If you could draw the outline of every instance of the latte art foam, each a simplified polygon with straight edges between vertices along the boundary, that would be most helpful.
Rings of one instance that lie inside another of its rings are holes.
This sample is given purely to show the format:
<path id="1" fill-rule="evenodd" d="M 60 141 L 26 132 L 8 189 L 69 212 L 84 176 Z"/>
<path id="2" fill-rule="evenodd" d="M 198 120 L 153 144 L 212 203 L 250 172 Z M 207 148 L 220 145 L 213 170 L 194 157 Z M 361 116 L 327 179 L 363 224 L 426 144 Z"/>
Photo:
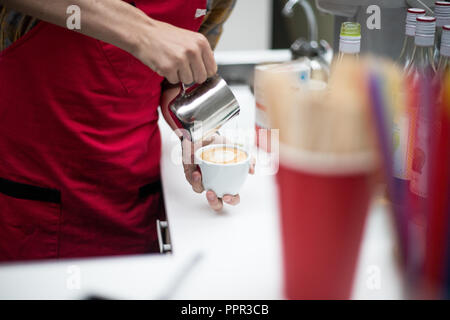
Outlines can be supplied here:
<path id="1" fill-rule="evenodd" d="M 228 147 L 224 146 L 225 147 L 216 147 L 204 150 L 201 154 L 201 159 L 208 162 L 219 164 L 223 164 L 238 163 L 247 160 L 247 153 L 237 148 Z"/>

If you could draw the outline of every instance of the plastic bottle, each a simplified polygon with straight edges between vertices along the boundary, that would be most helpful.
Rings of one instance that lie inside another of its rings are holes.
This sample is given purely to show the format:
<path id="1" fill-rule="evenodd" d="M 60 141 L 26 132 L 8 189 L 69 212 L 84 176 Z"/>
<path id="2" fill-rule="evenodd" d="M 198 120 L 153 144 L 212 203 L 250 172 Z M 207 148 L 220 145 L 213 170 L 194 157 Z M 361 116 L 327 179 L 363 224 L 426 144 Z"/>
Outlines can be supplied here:
<path id="1" fill-rule="evenodd" d="M 347 57 L 352 57 L 357 59 L 359 57 L 361 44 L 361 27 L 359 23 L 353 22 L 344 22 L 341 26 L 340 38 L 339 49 L 339 54 L 337 60 L 338 62 L 342 60 Z"/>
<path id="2" fill-rule="evenodd" d="M 415 46 L 415 36 L 417 20 L 417 16 L 424 16 L 426 12 L 424 9 L 416 8 L 409 8 L 407 14 L 405 29 L 405 37 L 400 55 L 397 61 L 398 65 L 404 70 L 407 70 L 412 60 L 413 55 Z"/>

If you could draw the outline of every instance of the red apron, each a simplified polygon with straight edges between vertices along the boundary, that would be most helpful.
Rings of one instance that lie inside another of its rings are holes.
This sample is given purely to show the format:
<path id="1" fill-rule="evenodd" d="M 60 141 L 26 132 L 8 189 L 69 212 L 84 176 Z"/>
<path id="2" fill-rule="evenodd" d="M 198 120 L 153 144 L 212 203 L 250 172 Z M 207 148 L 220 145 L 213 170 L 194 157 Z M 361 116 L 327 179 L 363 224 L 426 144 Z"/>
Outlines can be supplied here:
<path id="1" fill-rule="evenodd" d="M 41 21 L 37 26 L 0 54 L 0 261 L 66 257 L 96 256 L 152 252 L 157 250 L 156 220 L 164 210 L 160 184 L 160 165 L 161 142 L 157 121 L 162 78 L 129 54 L 113 46 L 75 32 Z M 206 0 L 137 0 L 132 3 L 153 18 L 196 32 L 202 23 Z"/>

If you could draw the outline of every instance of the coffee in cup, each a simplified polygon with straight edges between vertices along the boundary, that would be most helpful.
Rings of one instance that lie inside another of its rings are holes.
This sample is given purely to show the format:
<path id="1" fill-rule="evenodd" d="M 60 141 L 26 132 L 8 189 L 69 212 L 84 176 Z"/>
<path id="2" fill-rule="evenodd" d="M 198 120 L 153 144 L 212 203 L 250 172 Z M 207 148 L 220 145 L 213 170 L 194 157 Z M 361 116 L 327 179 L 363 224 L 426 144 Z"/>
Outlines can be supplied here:
<path id="1" fill-rule="evenodd" d="M 247 153 L 239 148 L 227 146 L 219 146 L 203 150 L 200 156 L 202 160 L 213 163 L 218 164 L 228 164 L 241 162 L 245 161 L 247 157 Z"/>

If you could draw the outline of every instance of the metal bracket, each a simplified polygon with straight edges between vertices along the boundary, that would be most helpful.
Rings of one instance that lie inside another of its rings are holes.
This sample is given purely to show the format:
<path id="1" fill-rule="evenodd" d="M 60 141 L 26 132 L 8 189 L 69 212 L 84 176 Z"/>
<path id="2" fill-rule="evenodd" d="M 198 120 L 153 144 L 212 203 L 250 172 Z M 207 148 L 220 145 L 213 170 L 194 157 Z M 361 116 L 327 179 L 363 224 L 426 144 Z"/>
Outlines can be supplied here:
<path id="1" fill-rule="evenodd" d="M 169 226 L 168 222 L 157 219 L 156 224 L 157 233 L 160 252 L 161 253 L 163 254 L 172 253 L 172 246 L 170 237 Z"/>

